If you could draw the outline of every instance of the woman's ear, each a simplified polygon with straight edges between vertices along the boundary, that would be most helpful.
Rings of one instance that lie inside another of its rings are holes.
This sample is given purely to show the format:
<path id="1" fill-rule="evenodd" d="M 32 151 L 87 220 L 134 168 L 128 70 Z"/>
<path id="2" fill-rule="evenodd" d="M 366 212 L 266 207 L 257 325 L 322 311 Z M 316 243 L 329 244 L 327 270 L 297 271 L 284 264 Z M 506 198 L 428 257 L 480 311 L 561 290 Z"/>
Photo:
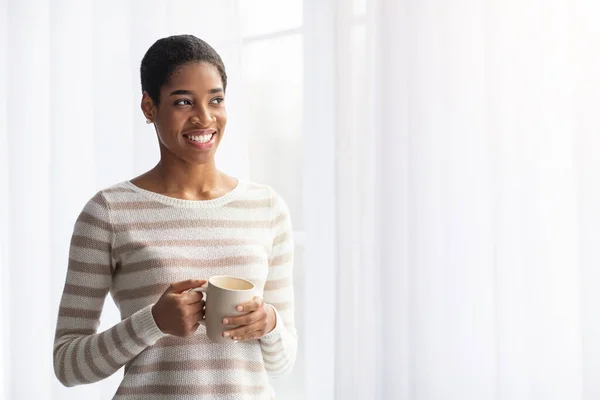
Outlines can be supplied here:
<path id="1" fill-rule="evenodd" d="M 156 108 L 152 99 L 148 93 L 144 90 L 141 102 L 141 108 L 143 113 L 146 118 L 146 122 L 149 124 L 155 122 Z"/>

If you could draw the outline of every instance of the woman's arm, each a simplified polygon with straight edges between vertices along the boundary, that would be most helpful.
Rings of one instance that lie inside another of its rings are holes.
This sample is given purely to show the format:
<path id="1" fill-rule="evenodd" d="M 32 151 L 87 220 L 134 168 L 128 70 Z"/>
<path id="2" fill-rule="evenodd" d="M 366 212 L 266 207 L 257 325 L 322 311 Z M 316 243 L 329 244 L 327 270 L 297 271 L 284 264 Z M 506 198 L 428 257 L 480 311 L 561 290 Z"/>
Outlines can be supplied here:
<path id="1" fill-rule="evenodd" d="M 293 260 L 294 256 L 294 247 L 291 222 L 288 207 L 278 194 L 273 194 L 273 243 L 269 263 L 269 269 L 264 291 L 264 302 L 275 309 L 276 319 L 276 324 L 274 329 L 260 339 L 261 348 L 266 369 L 269 374 L 273 376 L 281 375 L 289 371 L 295 362 L 297 347 L 297 334 L 294 322 Z"/>
<path id="2" fill-rule="evenodd" d="M 71 242 L 67 275 L 58 315 L 54 347 L 54 367 L 57 378 L 66 386 L 96 382 L 111 375 L 149 346 L 165 335 L 157 326 L 152 315 L 152 305 L 147 306 L 104 332 L 96 334 L 105 299 L 111 285 L 113 268 L 112 249 L 114 235 L 110 218 L 110 208 L 103 195 L 99 193 L 86 204 L 77 220 Z"/>

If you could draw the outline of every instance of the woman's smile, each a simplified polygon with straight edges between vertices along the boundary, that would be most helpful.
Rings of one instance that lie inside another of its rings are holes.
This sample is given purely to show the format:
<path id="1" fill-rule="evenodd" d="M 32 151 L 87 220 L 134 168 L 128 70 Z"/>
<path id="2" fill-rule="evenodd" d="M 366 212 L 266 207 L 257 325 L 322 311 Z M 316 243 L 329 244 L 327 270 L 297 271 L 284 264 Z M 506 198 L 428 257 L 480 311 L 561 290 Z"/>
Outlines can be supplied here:
<path id="1" fill-rule="evenodd" d="M 187 143 L 194 148 L 200 150 L 207 150 L 212 148 L 214 144 L 215 140 L 214 139 L 217 133 L 217 131 L 213 129 L 205 129 L 203 130 L 196 130 L 187 132 L 182 134 Z"/>

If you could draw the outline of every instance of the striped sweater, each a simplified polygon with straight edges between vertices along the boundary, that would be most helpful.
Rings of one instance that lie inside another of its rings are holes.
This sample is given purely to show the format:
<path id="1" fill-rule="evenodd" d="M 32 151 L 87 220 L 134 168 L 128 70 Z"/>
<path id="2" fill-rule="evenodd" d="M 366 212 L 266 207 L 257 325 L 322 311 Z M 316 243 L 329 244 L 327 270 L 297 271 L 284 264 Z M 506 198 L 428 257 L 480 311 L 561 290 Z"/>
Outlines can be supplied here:
<path id="1" fill-rule="evenodd" d="M 114 399 L 272 399 L 274 395 L 267 377 L 286 373 L 295 361 L 297 341 L 293 315 L 294 299 L 292 282 L 293 242 L 289 212 L 283 200 L 269 187 L 241 180 L 231 192 L 214 200 L 185 200 L 172 198 L 142 189 L 127 181 L 97 193 L 86 205 L 76 221 L 71 243 L 68 268 L 58 316 L 54 348 L 54 366 L 57 377 L 66 386 L 97 382 L 124 367 L 124 376 Z M 211 343 L 202 325 L 193 336 L 182 338 L 164 334 L 158 329 L 150 310 L 170 283 L 190 279 L 206 279 L 215 275 L 232 275 L 250 280 L 260 289 L 265 302 L 276 308 L 276 328 L 259 340 L 223 344 Z M 98 334 L 99 319 L 108 291 L 120 310 L 121 322 Z"/>

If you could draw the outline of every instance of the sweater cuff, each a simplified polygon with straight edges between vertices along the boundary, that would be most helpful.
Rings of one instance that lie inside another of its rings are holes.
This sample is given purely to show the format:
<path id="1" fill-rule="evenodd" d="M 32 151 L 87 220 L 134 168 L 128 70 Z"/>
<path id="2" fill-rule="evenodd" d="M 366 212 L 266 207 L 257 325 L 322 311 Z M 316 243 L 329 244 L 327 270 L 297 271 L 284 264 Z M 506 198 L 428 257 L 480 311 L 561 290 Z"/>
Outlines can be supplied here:
<path id="1" fill-rule="evenodd" d="M 150 304 L 135 313 L 131 316 L 134 329 L 138 336 L 149 346 L 153 345 L 160 339 L 168 335 L 160 330 L 157 325 L 152 314 L 152 308 L 154 304 Z"/>
<path id="2" fill-rule="evenodd" d="M 278 339 L 282 337 L 284 330 L 285 332 L 285 327 L 277 309 L 273 306 L 269 304 L 264 304 L 270 307 L 274 310 L 276 317 L 276 325 L 272 331 L 264 335 L 260 339 L 260 341 L 266 344 L 274 344 Z"/>

